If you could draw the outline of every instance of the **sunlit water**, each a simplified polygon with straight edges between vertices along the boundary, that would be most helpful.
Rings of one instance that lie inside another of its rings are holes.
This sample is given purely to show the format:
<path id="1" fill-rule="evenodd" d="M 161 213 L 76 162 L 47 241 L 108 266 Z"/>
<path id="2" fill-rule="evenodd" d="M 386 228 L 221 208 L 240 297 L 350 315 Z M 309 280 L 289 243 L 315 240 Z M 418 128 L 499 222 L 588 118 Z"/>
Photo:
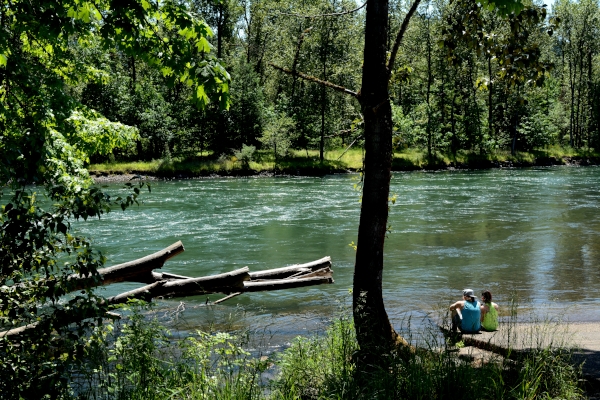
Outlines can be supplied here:
<path id="1" fill-rule="evenodd" d="M 516 297 L 520 309 L 579 321 L 600 320 L 600 168 L 557 167 L 509 170 L 395 173 L 390 191 L 398 197 L 390 212 L 391 231 L 385 244 L 384 295 L 387 311 L 398 329 L 408 315 L 427 315 L 459 299 L 463 288 L 489 289 L 502 307 Z M 245 266 L 259 270 L 312 261 L 327 255 L 332 256 L 335 284 L 279 291 L 245 294 L 216 306 L 206 306 L 207 296 L 175 299 L 160 303 L 166 314 L 184 301 L 185 311 L 178 315 L 186 328 L 227 325 L 264 331 L 267 342 L 281 343 L 298 334 L 317 329 L 340 310 L 340 305 L 349 300 L 355 253 L 349 244 L 356 240 L 360 207 L 360 193 L 353 189 L 358 177 L 353 174 L 322 177 L 226 178 L 154 182 L 151 193 L 143 195 L 143 204 L 124 212 L 116 211 L 98 220 L 76 223 L 77 230 L 91 237 L 112 265 L 144 256 L 181 240 L 187 250 L 166 263 L 162 270 L 188 276 L 200 276 L 224 272 Z M 106 294 L 112 295 L 140 286 L 134 282 L 107 287 Z M 116 190 L 122 185 L 110 185 L 107 190 Z M 217 300 L 221 295 L 210 295 L 209 300 Z"/>

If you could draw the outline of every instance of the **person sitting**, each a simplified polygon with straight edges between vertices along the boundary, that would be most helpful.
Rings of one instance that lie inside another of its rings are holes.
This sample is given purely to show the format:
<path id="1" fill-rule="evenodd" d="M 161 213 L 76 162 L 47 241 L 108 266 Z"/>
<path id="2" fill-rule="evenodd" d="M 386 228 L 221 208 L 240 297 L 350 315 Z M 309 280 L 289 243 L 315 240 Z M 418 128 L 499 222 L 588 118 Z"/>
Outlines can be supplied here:
<path id="1" fill-rule="evenodd" d="M 452 331 L 456 331 L 457 327 L 463 333 L 477 333 L 481 328 L 481 312 L 480 305 L 475 296 L 473 290 L 469 289 L 465 289 L 463 292 L 463 300 L 458 301 L 450 306 L 449 308 L 452 313 Z"/>
<path id="2" fill-rule="evenodd" d="M 498 329 L 498 312 L 497 314 L 498 305 L 492 301 L 492 295 L 490 291 L 482 291 L 482 303 L 480 307 L 481 311 L 481 324 L 482 328 L 486 331 L 494 331 Z"/>

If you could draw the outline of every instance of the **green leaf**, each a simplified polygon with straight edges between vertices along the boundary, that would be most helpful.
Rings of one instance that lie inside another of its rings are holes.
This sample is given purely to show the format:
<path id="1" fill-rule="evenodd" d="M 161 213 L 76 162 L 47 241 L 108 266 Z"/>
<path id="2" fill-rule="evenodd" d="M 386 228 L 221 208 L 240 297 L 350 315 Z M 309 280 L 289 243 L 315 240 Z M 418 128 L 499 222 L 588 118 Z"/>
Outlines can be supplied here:
<path id="1" fill-rule="evenodd" d="M 210 44 L 205 37 L 201 37 L 196 44 L 198 51 L 203 52 L 210 52 Z"/>
<path id="2" fill-rule="evenodd" d="M 199 85 L 196 90 L 196 99 L 203 107 L 209 103 L 210 101 L 206 93 L 203 85 Z"/>

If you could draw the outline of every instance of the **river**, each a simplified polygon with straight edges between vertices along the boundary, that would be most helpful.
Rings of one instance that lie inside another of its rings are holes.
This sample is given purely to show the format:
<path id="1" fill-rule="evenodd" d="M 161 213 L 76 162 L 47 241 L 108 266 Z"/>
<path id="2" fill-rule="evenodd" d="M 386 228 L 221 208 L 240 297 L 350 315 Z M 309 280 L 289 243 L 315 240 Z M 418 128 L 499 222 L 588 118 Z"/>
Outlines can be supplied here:
<path id="1" fill-rule="evenodd" d="M 515 298 L 522 313 L 579 321 L 600 321 L 600 168 L 553 167 L 543 168 L 394 173 L 390 190 L 398 197 L 390 209 L 391 230 L 386 241 L 383 291 L 387 310 L 396 328 L 405 323 L 407 315 L 428 315 L 461 298 L 462 288 L 490 289 L 497 303 L 505 307 Z M 358 181 L 358 174 L 317 177 L 278 177 L 222 178 L 152 182 L 152 192 L 143 194 L 143 203 L 125 212 L 114 211 L 101 219 L 75 223 L 78 232 L 90 236 L 112 265 L 144 256 L 181 240 L 187 250 L 165 264 L 163 271 L 190 276 L 215 274 L 246 266 L 253 270 L 272 268 L 311 261 L 327 255 L 332 257 L 335 284 L 272 292 L 244 294 L 217 306 L 206 306 L 207 296 L 168 300 L 160 305 L 166 316 L 179 305 L 186 310 L 177 315 L 184 328 L 226 326 L 261 330 L 276 343 L 300 333 L 317 330 L 349 302 L 355 252 L 349 244 L 356 240 L 360 208 L 360 193 L 353 187 Z M 134 283 L 112 285 L 104 290 L 108 296 L 140 286 Z M 108 185 L 107 191 L 115 191 L 122 185 Z M 210 300 L 217 300 L 220 295 L 210 295 Z"/>

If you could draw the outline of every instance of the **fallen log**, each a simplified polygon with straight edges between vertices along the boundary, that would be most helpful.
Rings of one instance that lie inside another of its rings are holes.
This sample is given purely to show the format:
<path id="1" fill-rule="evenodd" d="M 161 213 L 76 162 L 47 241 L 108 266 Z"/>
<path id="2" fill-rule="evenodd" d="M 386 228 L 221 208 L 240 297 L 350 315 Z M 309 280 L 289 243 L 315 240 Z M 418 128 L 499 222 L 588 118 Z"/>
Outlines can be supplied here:
<path id="1" fill-rule="evenodd" d="M 308 286 L 333 283 L 332 270 L 328 267 L 313 271 L 300 272 L 304 275 L 292 278 L 260 280 L 251 281 L 248 266 L 228 273 L 205 277 L 159 281 L 118 295 L 106 300 L 111 304 L 123 303 L 130 299 L 139 299 L 149 301 L 154 298 L 165 298 L 182 297 L 215 293 L 236 294 L 250 292 L 287 289 Z M 219 302 L 226 300 L 222 298 Z"/>
<path id="2" fill-rule="evenodd" d="M 4 338 L 8 339 L 12 339 L 17 338 L 21 335 L 28 332 L 33 331 L 40 326 L 40 321 L 37 321 L 30 324 L 25 325 L 17 327 L 4 331 L 0 332 L 0 339 Z M 121 319 L 121 315 L 113 312 L 108 311 L 104 313 L 104 317 L 109 318 L 114 320 Z"/>
<path id="3" fill-rule="evenodd" d="M 322 282 L 312 281 L 311 285 L 326 283 L 334 283 L 332 276 L 333 272 L 330 267 L 326 267 L 313 271 L 309 269 L 298 272 L 283 279 L 287 281 L 294 278 L 298 278 L 302 279 L 316 277 L 322 277 L 330 279 L 326 282 Z M 253 283 L 260 282 L 275 282 L 272 280 L 267 280 L 255 279 L 248 282 L 248 285 L 244 284 L 245 287 L 252 287 L 252 290 L 244 290 L 247 291 L 258 291 L 259 285 L 252 285 Z M 215 305 L 242 294 L 242 292 L 237 292 L 231 294 L 212 303 L 214 305 Z M 328 256 L 323 259 L 310 263 L 310 268 L 315 268 L 318 266 L 327 265 L 319 261 L 326 259 L 330 259 Z M 260 289 L 263 290 L 271 290 L 291 288 L 280 283 L 273 285 L 273 289 Z M 281 269 L 289 269 L 289 267 L 285 267 Z M 264 287 L 268 287 L 270 285 L 264 285 Z M 260 271 L 264 273 L 269 271 Z M 310 284 L 304 285 L 302 286 L 307 286 Z M 287 274 L 288 270 L 284 273 Z M 330 261 L 328 265 L 331 265 Z M 299 287 L 298 285 L 293 287 Z"/>
<path id="4" fill-rule="evenodd" d="M 329 256 L 304 264 L 298 264 L 286 267 L 267 270 L 258 271 L 250 273 L 251 280 L 264 279 L 283 279 L 291 276 L 299 272 L 310 272 L 327 267 L 331 268 L 331 258 Z"/>
<path id="5" fill-rule="evenodd" d="M 250 292 L 263 291 L 287 289 L 308 286 L 333 283 L 333 279 L 330 277 L 320 277 L 299 278 L 290 279 L 268 280 L 257 282 L 250 281 L 248 282 L 244 282 L 244 292 Z"/>
<path id="6" fill-rule="evenodd" d="M 481 339 L 477 337 L 479 334 L 463 333 L 459 331 L 455 332 L 439 324 L 438 327 L 443 334 L 447 337 L 451 337 L 455 341 L 462 341 L 465 346 L 469 346 L 494 353 L 508 359 L 515 360 L 522 358 L 524 354 L 527 354 L 527 349 L 518 349 L 505 345 L 495 343 L 488 337 Z"/>
<path id="7" fill-rule="evenodd" d="M 86 287 L 105 285 L 127 281 L 146 283 L 156 282 L 152 270 L 161 268 L 167 260 L 183 252 L 184 248 L 182 242 L 179 241 L 166 248 L 150 255 L 125 263 L 106 268 L 102 268 L 97 271 L 100 277 L 99 281 L 95 281 L 94 277 L 88 277 L 75 274 L 71 275 L 68 279 L 73 283 L 72 291 L 80 290 Z"/>
<path id="8" fill-rule="evenodd" d="M 222 293 L 229 293 L 238 291 L 244 288 L 244 282 L 250 279 L 248 272 L 248 266 L 240 269 L 226 273 L 204 277 L 183 279 L 178 279 L 169 281 L 165 280 L 153 283 L 143 287 L 129 291 L 107 299 L 110 304 L 117 304 L 125 302 L 130 299 L 140 299 L 148 301 L 154 298 L 165 298 L 190 296 L 221 292 Z"/>

